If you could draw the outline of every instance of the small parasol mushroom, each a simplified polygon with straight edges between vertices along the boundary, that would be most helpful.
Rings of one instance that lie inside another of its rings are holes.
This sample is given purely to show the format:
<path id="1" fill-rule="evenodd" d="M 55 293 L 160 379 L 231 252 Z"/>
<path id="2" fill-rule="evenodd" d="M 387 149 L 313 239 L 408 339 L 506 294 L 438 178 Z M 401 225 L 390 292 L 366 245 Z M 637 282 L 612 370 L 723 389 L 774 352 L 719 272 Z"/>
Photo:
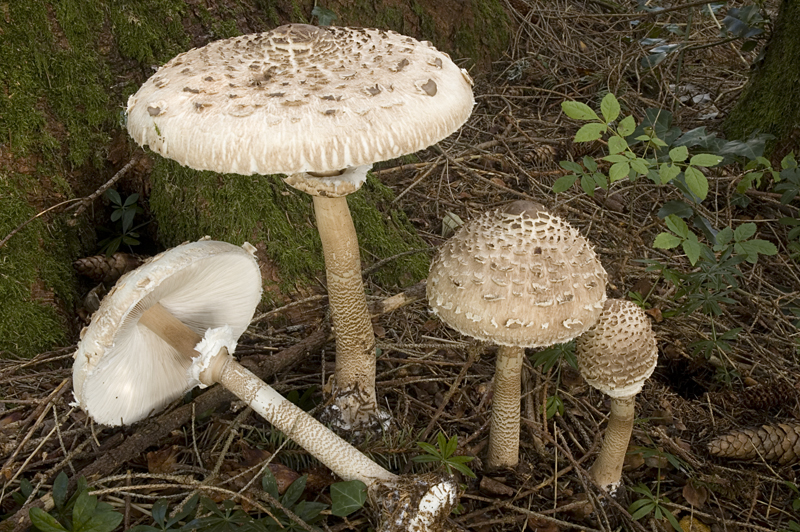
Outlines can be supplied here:
<path id="1" fill-rule="evenodd" d="M 326 263 L 328 291 L 336 339 L 336 367 L 333 385 L 337 423 L 342 429 L 384 425 L 389 416 L 379 412 L 375 390 L 375 339 L 363 289 L 358 241 L 345 196 L 360 189 L 373 163 L 416 152 L 450 135 L 467 120 L 474 104 L 470 77 L 430 44 L 389 31 L 288 24 L 268 32 L 218 41 L 176 56 L 154 75 L 128 101 L 128 131 L 138 143 L 193 169 L 240 174 L 289 174 L 286 183 L 312 195 Z"/>
<path id="2" fill-rule="evenodd" d="M 437 477 L 402 477 L 385 470 L 255 376 L 232 357 L 238 339 L 248 325 L 260 299 L 261 289 L 260 270 L 248 243 L 242 248 L 223 242 L 205 240 L 179 246 L 161 254 L 121 278 L 105 298 L 82 335 L 73 366 L 74 393 L 78 403 L 96 422 L 112 426 L 133 423 L 162 408 L 195 386 L 206 387 L 218 382 L 236 395 L 261 415 L 345 480 L 360 480 L 366 484 L 373 501 L 380 509 L 384 532 L 404 529 L 437 532 L 455 503 L 457 490 L 455 482 Z"/>
<path id="3" fill-rule="evenodd" d="M 642 309 L 632 302 L 618 299 L 610 299 L 605 302 L 604 309 L 596 325 L 577 339 L 576 353 L 581 374 L 588 383 L 611 398 L 611 410 L 600 453 L 589 471 L 594 481 L 613 496 L 621 484 L 621 473 L 632 431 L 635 414 L 635 397 L 641 390 L 644 383 L 654 371 L 657 361 L 657 346 L 650 322 Z"/>
<path id="4" fill-rule="evenodd" d="M 543 206 L 527 201 L 516 201 L 501 209 L 492 210 L 464 225 L 439 251 L 433 262 L 428 279 L 427 294 L 432 310 L 446 323 L 463 334 L 500 345 L 497 356 L 487 465 L 491 468 L 516 466 L 518 462 L 520 410 L 520 376 L 525 347 L 541 347 L 571 340 L 581 334 L 596 322 L 605 300 L 606 273 L 587 240 L 562 219 L 547 212 Z"/>

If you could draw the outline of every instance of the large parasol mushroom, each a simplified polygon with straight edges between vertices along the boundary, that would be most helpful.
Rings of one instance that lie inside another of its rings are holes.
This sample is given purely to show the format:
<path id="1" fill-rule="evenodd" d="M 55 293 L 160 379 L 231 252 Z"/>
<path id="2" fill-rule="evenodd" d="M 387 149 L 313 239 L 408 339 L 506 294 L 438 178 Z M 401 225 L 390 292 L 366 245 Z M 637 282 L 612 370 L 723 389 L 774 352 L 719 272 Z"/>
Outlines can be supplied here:
<path id="1" fill-rule="evenodd" d="M 112 426 L 133 423 L 159 410 L 195 386 L 206 387 L 218 382 L 230 391 L 345 480 L 360 480 L 367 485 L 372 501 L 381 510 L 383 531 L 438 531 L 456 500 L 457 487 L 453 481 L 434 477 L 402 477 L 385 470 L 255 376 L 232 357 L 238 339 L 249 323 L 260 299 L 261 289 L 260 271 L 249 244 L 241 248 L 228 243 L 205 240 L 176 247 L 155 257 L 137 269 L 123 276 L 104 299 L 82 336 L 75 358 L 73 373 L 74 393 L 78 403 L 96 422 Z"/>
<path id="2" fill-rule="evenodd" d="M 525 347 L 541 347 L 568 341 L 580 335 L 597 321 L 605 298 L 606 273 L 587 240 L 562 219 L 547 212 L 543 206 L 527 201 L 516 201 L 503 208 L 490 211 L 464 225 L 439 251 L 431 267 L 427 287 L 428 299 L 432 309 L 443 321 L 463 334 L 500 345 L 497 356 L 487 466 L 491 468 L 516 466 L 518 462 L 520 410 L 520 377 Z"/>
<path id="3" fill-rule="evenodd" d="M 363 288 L 358 241 L 345 196 L 360 189 L 373 163 L 416 152 L 450 135 L 468 119 L 474 103 L 469 75 L 431 45 L 390 31 L 288 24 L 268 32 L 213 42 L 175 57 L 150 78 L 128 101 L 128 131 L 137 142 L 190 168 L 240 174 L 289 174 L 286 183 L 313 196 L 315 214 L 325 257 L 328 290 L 336 339 L 336 367 L 333 386 L 338 425 L 344 429 L 383 425 L 389 416 L 380 412 L 375 391 L 375 341 Z"/>

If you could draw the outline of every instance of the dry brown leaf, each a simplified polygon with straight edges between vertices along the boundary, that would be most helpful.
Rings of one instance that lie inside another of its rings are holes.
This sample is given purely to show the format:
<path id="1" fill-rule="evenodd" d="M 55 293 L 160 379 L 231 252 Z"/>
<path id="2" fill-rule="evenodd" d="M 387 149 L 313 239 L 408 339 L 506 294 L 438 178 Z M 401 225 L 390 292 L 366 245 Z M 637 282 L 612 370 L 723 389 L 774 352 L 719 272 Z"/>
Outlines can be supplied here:
<path id="1" fill-rule="evenodd" d="M 699 509 L 702 508 L 708 499 L 708 490 L 703 486 L 695 486 L 693 482 L 689 481 L 683 486 L 682 494 L 685 500 L 692 506 Z"/>
<path id="2" fill-rule="evenodd" d="M 169 474 L 173 473 L 177 464 L 177 459 L 180 452 L 180 447 L 176 445 L 171 445 L 155 451 L 148 452 L 146 456 L 148 465 L 148 471 L 152 474 Z"/>

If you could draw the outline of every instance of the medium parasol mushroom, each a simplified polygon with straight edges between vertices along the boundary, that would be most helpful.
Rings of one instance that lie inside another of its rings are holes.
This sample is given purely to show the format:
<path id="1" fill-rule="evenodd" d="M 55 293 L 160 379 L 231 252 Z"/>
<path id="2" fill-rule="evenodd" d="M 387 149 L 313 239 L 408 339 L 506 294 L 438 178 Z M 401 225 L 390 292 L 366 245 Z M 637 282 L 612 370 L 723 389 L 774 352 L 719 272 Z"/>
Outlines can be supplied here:
<path id="1" fill-rule="evenodd" d="M 416 152 L 450 135 L 466 121 L 474 104 L 469 75 L 429 43 L 381 30 L 288 24 L 268 32 L 222 40 L 178 55 L 152 76 L 128 102 L 128 129 L 133 139 L 159 153 L 193 169 L 240 174 L 289 174 L 285 182 L 312 195 L 326 263 L 328 289 L 336 340 L 336 366 L 333 387 L 339 427 L 345 429 L 385 424 L 387 416 L 379 411 L 375 390 L 375 341 L 363 288 L 358 241 L 345 196 L 360 189 L 373 163 Z"/>
<path id="2" fill-rule="evenodd" d="M 611 398 L 611 410 L 600 453 L 589 471 L 594 481 L 613 496 L 621 484 L 621 473 L 632 431 L 635 414 L 635 398 L 656 367 L 657 359 L 656 340 L 649 321 L 643 310 L 633 302 L 611 298 L 605 302 L 603 311 L 596 325 L 577 339 L 576 353 L 581 374 L 588 383 Z"/>
<path id="3" fill-rule="evenodd" d="M 457 489 L 454 482 L 436 477 L 400 477 L 382 468 L 244 368 L 232 357 L 238 338 L 246 328 L 260 299 L 261 277 L 249 243 L 242 248 L 227 243 L 206 240 L 182 245 L 163 253 L 121 278 L 103 301 L 82 335 L 73 370 L 74 393 L 78 403 L 98 423 L 112 425 L 133 423 L 160 409 L 195 386 L 205 387 L 219 382 L 345 480 L 360 480 L 366 484 L 373 501 L 380 509 L 384 530 L 438 531 L 456 500 Z"/>
<path id="4" fill-rule="evenodd" d="M 433 262 L 428 279 L 427 294 L 432 310 L 446 323 L 463 334 L 500 345 L 497 356 L 487 465 L 491 468 L 516 466 L 518 462 L 520 407 L 520 376 L 525 347 L 540 347 L 568 341 L 581 334 L 596 322 L 605 300 L 606 273 L 587 240 L 559 217 L 549 214 L 543 206 L 527 201 L 516 201 L 501 209 L 492 210 L 464 225 L 439 251 Z"/>

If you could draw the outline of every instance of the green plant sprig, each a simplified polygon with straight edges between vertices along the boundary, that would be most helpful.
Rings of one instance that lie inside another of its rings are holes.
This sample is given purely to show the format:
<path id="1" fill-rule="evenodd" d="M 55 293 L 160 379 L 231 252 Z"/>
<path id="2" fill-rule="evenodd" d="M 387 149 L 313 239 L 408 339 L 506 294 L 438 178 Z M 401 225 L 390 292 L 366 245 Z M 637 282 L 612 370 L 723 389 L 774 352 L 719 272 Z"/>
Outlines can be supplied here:
<path id="1" fill-rule="evenodd" d="M 476 475 L 466 464 L 474 459 L 475 457 L 455 455 L 458 446 L 457 441 L 457 436 L 448 439 L 441 431 L 437 436 L 437 446 L 424 442 L 417 442 L 417 444 L 426 454 L 415 456 L 411 460 L 418 463 L 435 463 L 444 468 L 448 474 L 452 474 L 452 470 L 458 471 L 467 477 L 476 479 Z"/>

